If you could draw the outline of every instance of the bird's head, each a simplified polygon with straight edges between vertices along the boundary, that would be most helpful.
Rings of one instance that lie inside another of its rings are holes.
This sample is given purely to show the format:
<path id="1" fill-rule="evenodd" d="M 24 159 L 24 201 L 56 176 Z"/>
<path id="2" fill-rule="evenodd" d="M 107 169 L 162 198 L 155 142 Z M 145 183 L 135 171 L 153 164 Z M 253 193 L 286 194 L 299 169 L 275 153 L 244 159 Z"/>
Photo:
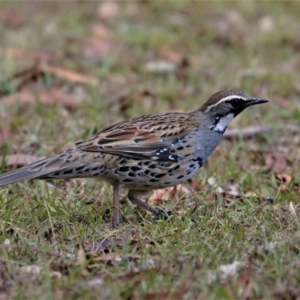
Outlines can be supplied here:
<path id="1" fill-rule="evenodd" d="M 246 108 L 250 106 L 264 103 L 269 101 L 267 100 L 248 96 L 237 90 L 223 90 L 225 91 L 220 91 L 211 96 L 203 105 L 199 110 L 203 112 L 209 114 L 212 120 L 214 125 L 213 129 L 217 131 L 224 132 L 229 122 Z"/>

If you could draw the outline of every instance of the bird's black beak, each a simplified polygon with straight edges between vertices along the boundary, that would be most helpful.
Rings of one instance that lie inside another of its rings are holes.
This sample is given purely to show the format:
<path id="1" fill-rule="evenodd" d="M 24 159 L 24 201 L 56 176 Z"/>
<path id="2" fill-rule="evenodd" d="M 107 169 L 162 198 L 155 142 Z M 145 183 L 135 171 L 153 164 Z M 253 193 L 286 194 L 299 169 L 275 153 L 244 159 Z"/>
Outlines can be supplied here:
<path id="1" fill-rule="evenodd" d="M 246 107 L 250 106 L 264 103 L 269 102 L 268 100 L 259 98 L 251 98 L 247 100 L 245 104 L 245 108 Z"/>

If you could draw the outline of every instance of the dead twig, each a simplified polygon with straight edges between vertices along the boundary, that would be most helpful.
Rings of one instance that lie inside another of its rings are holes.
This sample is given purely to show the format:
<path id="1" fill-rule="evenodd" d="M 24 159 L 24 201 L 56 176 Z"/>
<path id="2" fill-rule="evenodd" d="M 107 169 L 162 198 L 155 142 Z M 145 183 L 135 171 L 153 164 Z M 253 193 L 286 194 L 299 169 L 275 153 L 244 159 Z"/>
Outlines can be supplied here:
<path id="1" fill-rule="evenodd" d="M 224 138 L 229 140 L 240 137 L 245 139 L 246 138 L 250 138 L 259 134 L 260 134 L 272 131 L 281 130 L 287 130 L 293 132 L 300 132 L 300 126 L 292 124 L 284 124 L 286 125 L 281 124 L 283 125 L 271 126 L 253 126 L 242 129 L 231 129 L 227 130 L 224 134 Z"/>

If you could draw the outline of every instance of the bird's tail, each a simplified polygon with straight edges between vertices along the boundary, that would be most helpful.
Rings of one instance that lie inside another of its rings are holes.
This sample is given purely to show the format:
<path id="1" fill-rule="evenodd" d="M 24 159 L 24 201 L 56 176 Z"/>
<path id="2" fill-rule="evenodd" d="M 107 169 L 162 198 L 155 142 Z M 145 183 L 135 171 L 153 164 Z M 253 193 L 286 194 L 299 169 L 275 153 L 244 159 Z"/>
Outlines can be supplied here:
<path id="1" fill-rule="evenodd" d="M 9 171 L 0 175 L 0 186 L 2 186 L 13 183 L 29 179 L 35 178 L 36 174 L 35 173 L 30 171 L 25 167 L 14 170 L 10 171 Z"/>
<path id="2" fill-rule="evenodd" d="M 13 183 L 25 180 L 32 179 L 36 178 L 42 175 L 45 175 L 45 173 L 49 173 L 49 170 L 43 168 L 46 163 L 49 162 L 49 158 L 47 159 L 40 160 L 27 166 L 23 167 L 13 170 L 0 174 L 0 186 L 2 186 Z"/>
<path id="3" fill-rule="evenodd" d="M 84 169 L 85 165 L 80 161 L 79 157 L 80 153 L 73 148 L 66 151 L 44 159 L 42 159 L 27 166 L 0 174 L 0 186 L 2 186 L 13 183 L 25 180 L 32 179 L 42 179 L 69 178 L 80 177 L 85 175 Z"/>

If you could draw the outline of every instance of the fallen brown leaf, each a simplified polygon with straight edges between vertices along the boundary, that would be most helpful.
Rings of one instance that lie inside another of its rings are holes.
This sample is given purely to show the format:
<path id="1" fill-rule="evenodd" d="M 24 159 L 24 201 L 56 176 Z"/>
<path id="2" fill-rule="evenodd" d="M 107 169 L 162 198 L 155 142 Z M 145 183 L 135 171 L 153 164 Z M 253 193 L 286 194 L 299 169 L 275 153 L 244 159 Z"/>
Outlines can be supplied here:
<path id="1" fill-rule="evenodd" d="M 239 190 L 239 185 L 236 183 L 224 183 L 223 185 L 218 187 L 217 190 L 217 191 L 219 194 L 223 194 L 226 197 L 230 197 L 237 198 L 241 197 Z"/>
<path id="2" fill-rule="evenodd" d="M 11 155 L 7 155 L 5 158 L 6 166 L 9 167 L 22 167 L 29 164 L 37 161 L 42 158 L 31 155 L 21 154 L 13 154 Z M 1 159 L 2 161 L 2 158 Z"/>
<path id="3" fill-rule="evenodd" d="M 176 64 L 180 64 L 183 60 L 184 58 L 182 54 L 166 46 L 164 46 L 159 49 L 159 53 L 166 59 L 171 62 L 175 63 Z"/>
<path id="4" fill-rule="evenodd" d="M 287 188 L 290 182 L 291 182 L 292 176 L 286 173 L 281 173 L 283 174 L 277 174 L 276 177 L 277 178 L 281 181 L 280 189 L 278 190 L 282 191 L 285 191 Z"/>
<path id="5" fill-rule="evenodd" d="M 240 13 L 240 12 L 232 10 L 228 10 L 225 14 L 218 14 L 214 16 L 211 16 L 210 20 L 212 24 L 216 31 L 214 35 L 213 42 L 226 46 L 234 45 L 237 43 L 243 43 L 245 39 L 246 34 L 249 35 L 250 33 L 246 24 L 243 18 Z"/>
<path id="6" fill-rule="evenodd" d="M 159 189 L 154 191 L 148 200 L 151 205 L 156 205 L 161 201 L 165 201 L 171 198 L 175 200 L 175 201 L 179 201 L 178 200 L 188 196 L 190 192 L 187 188 L 180 184 L 176 186 L 164 189 Z"/>
<path id="7" fill-rule="evenodd" d="M 107 106 L 109 106 L 122 103 L 123 102 L 127 99 L 129 98 L 130 90 L 126 87 L 122 88 L 117 89 L 119 90 L 111 91 L 109 94 L 105 99 Z"/>
<path id="8" fill-rule="evenodd" d="M 288 165 L 286 158 L 283 155 L 279 154 L 265 154 L 265 163 L 272 171 L 276 172 L 280 172 L 285 171 Z"/>
<path id="9" fill-rule="evenodd" d="M 289 99 L 285 98 L 279 98 L 276 100 L 276 104 L 277 104 L 282 108 L 287 108 L 285 109 L 291 108 L 292 104 L 292 103 Z"/>
<path id="10" fill-rule="evenodd" d="M 7 141 L 10 134 L 10 130 L 7 128 L 1 128 L 0 131 L 0 143 L 3 144 L 7 142 L 5 141 Z"/>
<path id="11" fill-rule="evenodd" d="M 104 40 L 111 40 L 115 39 L 115 36 L 112 30 L 110 30 L 107 26 L 102 23 L 100 23 L 99 22 L 91 25 L 90 30 L 91 33 L 98 38 L 100 38 Z"/>
<path id="12" fill-rule="evenodd" d="M 99 5 L 97 9 L 97 13 L 99 17 L 106 19 L 113 19 L 119 16 L 120 12 L 120 7 L 117 1 L 104 1 L 99 4 Z"/>
<path id="13" fill-rule="evenodd" d="M 294 191 L 299 197 L 300 193 L 300 187 L 299 183 L 294 183 L 293 189 L 294 187 Z"/>
<path id="14" fill-rule="evenodd" d="M 33 50 L 24 49 L 20 48 L 6 48 L 8 49 L 0 50 L 0 57 L 9 57 L 21 59 L 31 59 L 46 62 L 52 62 L 54 61 L 62 58 L 62 55 L 58 53 L 50 52 L 45 52 Z"/>
<path id="15" fill-rule="evenodd" d="M 23 90 L 15 94 L 6 96 L 1 98 L 1 102 L 5 104 L 9 104 L 10 105 L 20 103 L 29 103 L 40 102 L 44 104 L 49 104 L 60 103 L 65 106 L 71 108 L 75 107 L 79 104 L 78 100 L 68 95 L 59 88 L 53 87 L 48 89 L 40 90 L 32 91 L 34 90 Z"/>
<path id="16" fill-rule="evenodd" d="M 102 23 L 98 22 L 93 24 L 92 24 L 89 30 L 91 34 L 89 34 L 87 39 L 78 39 L 77 42 L 81 47 L 84 55 L 86 59 L 93 60 L 100 60 L 105 58 L 105 57 L 118 50 L 119 41 L 116 37 L 112 30 L 107 26 Z"/>
<path id="17" fill-rule="evenodd" d="M 221 185 L 217 185 L 216 180 L 214 177 L 210 177 L 209 179 L 208 177 L 208 184 L 215 188 L 215 193 L 223 195 L 224 197 L 233 198 L 240 198 L 241 196 L 239 190 L 239 186 L 237 183 L 230 181 L 228 181 L 224 183 Z"/>
<path id="18" fill-rule="evenodd" d="M 296 52 L 299 52 L 300 50 L 300 40 L 298 36 L 297 37 L 283 38 L 281 43 L 284 45 L 288 45 L 292 47 L 291 48 Z"/>
<path id="19" fill-rule="evenodd" d="M 53 66 L 45 64 L 40 64 L 40 69 L 44 71 L 44 72 L 61 78 L 68 81 L 73 82 L 85 84 L 89 84 L 95 87 L 98 83 L 98 79 L 92 76 L 79 73 L 75 72 L 71 70 L 55 66 Z"/>
<path id="20" fill-rule="evenodd" d="M 157 100 L 154 94 L 147 90 L 144 90 L 144 91 L 138 94 L 134 100 L 138 105 L 142 105 L 145 108 L 151 110 L 149 109 L 154 109 L 154 108 L 156 104 L 156 100 Z"/>
<path id="21" fill-rule="evenodd" d="M 24 24 L 25 20 L 25 18 L 20 9 L 8 10 L 2 8 L 0 12 L 0 20 L 5 26 L 9 27 L 14 28 L 14 29 L 19 28 Z"/>
<path id="22" fill-rule="evenodd" d="M 193 190 L 197 192 L 201 191 L 202 189 L 199 183 L 196 179 L 195 177 L 190 177 L 192 178 L 188 179 L 188 182 L 191 183 Z"/>
<path id="23" fill-rule="evenodd" d="M 84 55 L 86 59 L 94 60 L 95 59 L 102 59 L 109 55 L 113 52 L 116 51 L 116 47 L 114 42 L 105 40 L 84 40 L 86 41 L 82 41 L 83 47 L 83 55 Z"/>
<path id="24" fill-rule="evenodd" d="M 254 283 L 252 277 L 250 277 L 250 273 L 251 269 L 248 265 L 238 276 L 237 280 L 238 286 L 238 290 L 239 298 L 242 299 L 250 299 L 253 295 L 253 285 Z"/>
<path id="25" fill-rule="evenodd" d="M 25 69 L 17 72 L 12 75 L 8 78 L 6 80 L 10 82 L 14 85 L 16 91 L 21 91 L 27 84 L 34 82 L 38 82 L 39 78 L 45 76 L 45 74 L 49 74 L 53 76 L 61 78 L 70 82 L 74 82 L 79 83 L 92 85 L 94 86 L 98 84 L 98 80 L 95 77 L 79 73 L 63 68 L 43 63 L 35 63 L 30 67 Z M 10 95 L 9 92 L 0 90 L 0 96 Z"/>

